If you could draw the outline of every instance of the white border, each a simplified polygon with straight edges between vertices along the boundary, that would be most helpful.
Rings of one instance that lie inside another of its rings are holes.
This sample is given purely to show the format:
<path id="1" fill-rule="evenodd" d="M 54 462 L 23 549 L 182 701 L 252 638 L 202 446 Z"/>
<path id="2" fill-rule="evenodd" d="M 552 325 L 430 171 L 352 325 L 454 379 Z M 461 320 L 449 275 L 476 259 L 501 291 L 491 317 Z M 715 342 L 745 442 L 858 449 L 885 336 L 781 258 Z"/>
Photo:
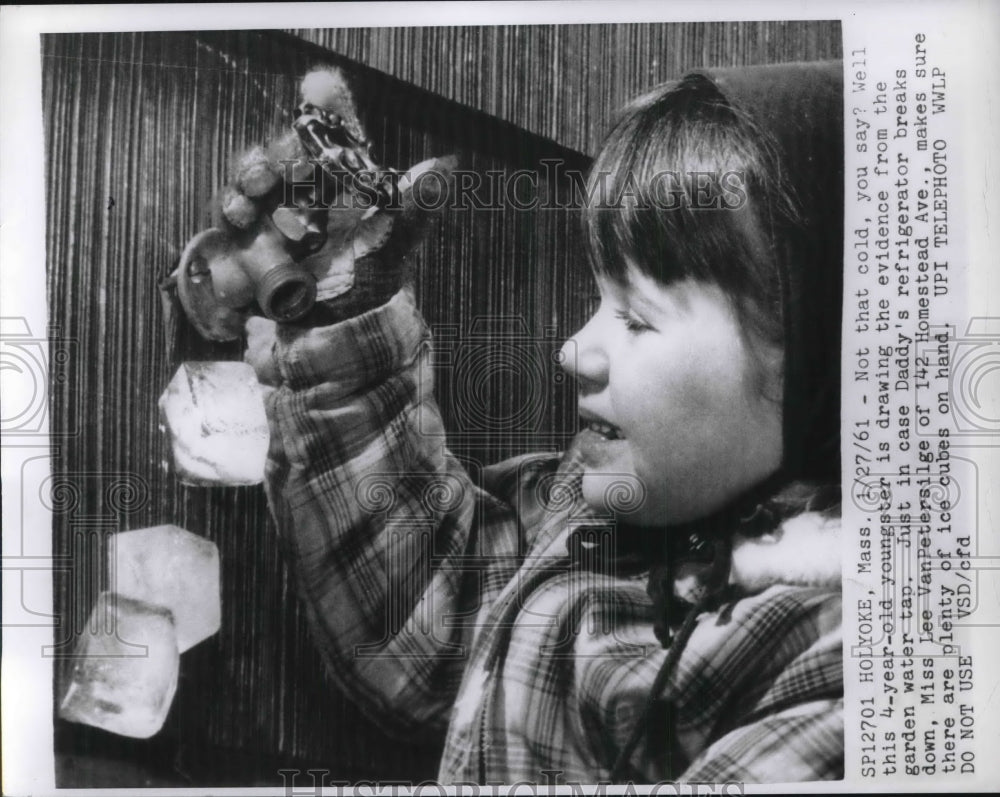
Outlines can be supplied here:
<path id="1" fill-rule="evenodd" d="M 736 2 L 581 2 L 241 4 L 238 8 L 222 4 L 186 5 L 3 7 L 0 11 L 0 178 L 0 316 L 30 315 L 33 332 L 47 329 L 44 257 L 44 195 L 39 36 L 41 32 L 344 27 L 739 20 L 842 19 L 846 54 L 855 30 L 870 36 L 872 29 L 891 33 L 893 19 L 924 14 L 932 24 L 946 18 L 954 32 L 954 56 L 974 83 L 961 90 L 965 137 L 961 145 L 968 160 L 981 160 L 985 167 L 982 181 L 967 175 L 963 202 L 967 210 L 964 228 L 978 232 L 970 242 L 971 263 L 981 265 L 969 290 L 970 315 L 1000 315 L 1000 275 L 990 222 L 1000 220 L 1000 171 L 993 148 L 1000 139 L 1000 57 L 996 45 L 1000 31 L 1000 6 L 964 0 L 946 2 L 884 1 L 878 3 L 782 2 L 749 5 Z M 5 628 L 3 665 L 3 777 L 5 794 L 40 794 L 53 792 L 51 741 L 51 660 L 26 659 L 19 654 L 49 640 Z M 891 784 L 859 784 L 855 782 L 808 789 L 803 783 L 768 791 L 886 791 Z M 3 471 L 4 519 L 8 521 L 19 492 L 15 473 L 8 471 L 5 457 Z M 995 450 L 985 468 L 989 506 L 996 506 L 1000 469 Z M 980 716 L 994 715 L 993 725 L 982 728 L 1000 742 L 1000 713 L 995 702 Z M 4 578 L 4 610 L 19 598 L 16 584 Z M 51 529 L 51 518 L 39 507 L 32 507 L 31 523 Z M 214 789 L 214 794 L 272 794 L 270 789 Z M 940 779 L 906 786 L 929 792 L 948 785 Z M 143 794 L 171 794 L 172 790 L 150 789 Z M 208 789 L 192 789 L 184 793 L 208 794 Z M 11 541 L 4 535 L 5 555 Z M 132 789 L 107 792 L 129 794 Z"/>

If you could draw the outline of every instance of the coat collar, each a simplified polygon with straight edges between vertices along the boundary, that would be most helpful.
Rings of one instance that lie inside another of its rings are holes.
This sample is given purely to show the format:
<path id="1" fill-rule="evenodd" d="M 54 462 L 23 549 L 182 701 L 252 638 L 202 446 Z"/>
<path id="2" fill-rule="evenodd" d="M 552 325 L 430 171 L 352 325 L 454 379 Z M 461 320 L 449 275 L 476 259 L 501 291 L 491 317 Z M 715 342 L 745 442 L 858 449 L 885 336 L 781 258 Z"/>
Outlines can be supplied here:
<path id="1" fill-rule="evenodd" d="M 733 539 L 729 581 L 730 587 L 742 594 L 756 594 L 776 585 L 816 587 L 839 591 L 841 582 L 841 519 L 816 512 L 805 512 L 784 521 L 775 531 L 758 536 L 735 535 Z M 679 565 L 674 575 L 674 595 L 687 603 L 694 603 L 700 594 L 708 565 L 701 562 L 687 562 Z"/>
<path id="2" fill-rule="evenodd" d="M 730 583 L 748 592 L 759 592 L 775 584 L 840 588 L 842 555 L 841 538 L 841 519 L 816 512 L 805 512 L 783 522 L 775 532 L 756 537 L 749 538 L 738 535 L 734 538 L 730 579 Z"/>

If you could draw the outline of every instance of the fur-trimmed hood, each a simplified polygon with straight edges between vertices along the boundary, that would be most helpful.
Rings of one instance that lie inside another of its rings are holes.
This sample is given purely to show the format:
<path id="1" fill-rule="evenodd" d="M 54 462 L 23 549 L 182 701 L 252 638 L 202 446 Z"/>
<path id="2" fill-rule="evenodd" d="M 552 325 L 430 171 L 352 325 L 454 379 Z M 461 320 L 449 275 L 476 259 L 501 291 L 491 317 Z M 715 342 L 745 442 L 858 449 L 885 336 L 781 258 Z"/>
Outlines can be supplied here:
<path id="1" fill-rule="evenodd" d="M 758 536 L 734 535 L 728 583 L 739 593 L 756 594 L 776 585 L 818 587 L 839 592 L 841 583 L 841 518 L 820 512 L 808 511 L 787 519 L 779 525 L 775 531 Z M 702 593 L 710 566 L 704 563 L 681 563 L 674 576 L 673 594 L 691 605 L 695 603 Z"/>
<path id="2" fill-rule="evenodd" d="M 737 535 L 733 542 L 730 582 L 749 592 L 759 592 L 774 584 L 780 583 L 803 586 L 821 586 L 839 589 L 841 581 L 841 519 L 818 512 L 805 512 L 783 522 L 774 533 L 752 538 Z"/>

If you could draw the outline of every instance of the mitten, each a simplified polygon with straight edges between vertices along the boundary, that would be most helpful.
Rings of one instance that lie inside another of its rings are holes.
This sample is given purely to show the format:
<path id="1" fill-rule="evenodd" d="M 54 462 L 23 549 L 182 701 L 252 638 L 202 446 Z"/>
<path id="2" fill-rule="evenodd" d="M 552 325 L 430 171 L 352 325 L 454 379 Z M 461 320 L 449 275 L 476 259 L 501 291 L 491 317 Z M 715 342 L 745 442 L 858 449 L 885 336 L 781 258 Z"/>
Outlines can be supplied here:
<path id="1" fill-rule="evenodd" d="M 428 159 L 404 174 L 378 166 L 373 160 L 348 85 L 338 70 L 324 67 L 307 74 L 301 85 L 301 103 L 294 129 L 265 145 L 252 147 L 234 159 L 229 182 L 213 199 L 213 227 L 195 236 L 186 248 L 175 276 L 180 299 L 190 320 L 205 338 L 230 341 L 242 335 L 248 315 L 261 315 L 279 323 L 312 326 L 328 324 L 365 312 L 387 301 L 409 278 L 406 256 L 428 225 L 431 215 L 446 204 L 442 193 L 450 190 L 454 158 Z"/>

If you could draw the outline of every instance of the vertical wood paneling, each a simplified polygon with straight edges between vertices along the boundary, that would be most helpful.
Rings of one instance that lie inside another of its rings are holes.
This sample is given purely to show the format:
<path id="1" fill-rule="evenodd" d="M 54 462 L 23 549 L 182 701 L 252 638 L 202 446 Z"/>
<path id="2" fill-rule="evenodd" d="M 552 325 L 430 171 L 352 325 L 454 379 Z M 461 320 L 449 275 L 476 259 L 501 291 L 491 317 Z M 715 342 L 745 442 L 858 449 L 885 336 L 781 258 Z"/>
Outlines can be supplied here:
<path id="1" fill-rule="evenodd" d="M 613 24 L 589 25 L 397 28 L 292 30 L 294 34 L 370 66 L 506 120 L 582 152 L 594 153 L 610 116 L 631 97 L 691 69 L 841 58 L 840 22 L 770 21 L 687 24 Z"/>
<path id="2" fill-rule="evenodd" d="M 312 645 L 259 488 L 201 489 L 181 487 L 162 464 L 169 454 L 158 428 L 156 401 L 180 359 L 238 358 L 239 346 L 208 346 L 183 324 L 168 327 L 157 288 L 191 235 L 208 224 L 208 199 L 225 178 L 230 153 L 288 128 L 298 75 L 319 59 L 315 44 L 332 49 L 352 78 L 369 133 L 385 163 L 402 167 L 432 155 L 462 151 L 466 169 L 512 171 L 552 153 L 584 165 L 574 150 L 592 153 L 614 109 L 635 93 L 692 67 L 835 57 L 841 52 L 837 26 L 820 23 L 721 23 L 704 26 L 676 25 L 300 30 L 299 39 L 252 33 L 177 33 L 46 35 L 43 40 L 43 82 L 47 161 L 47 276 L 51 319 L 71 344 L 69 360 L 53 369 L 54 473 L 63 493 L 55 512 L 54 553 L 75 556 L 75 572 L 57 581 L 56 603 L 72 628 L 81 626 L 99 588 L 102 541 L 111 532 L 172 522 L 217 543 L 223 564 L 223 621 L 220 633 L 182 656 L 180 687 L 166 729 L 151 743 L 120 743 L 120 755 L 194 785 L 281 784 L 274 761 L 298 760 L 329 768 L 333 777 L 431 777 L 436 770 L 436 746 L 389 742 L 334 689 Z M 575 214 L 570 211 L 508 211 L 450 211 L 440 218 L 414 258 L 421 306 L 431 324 L 468 333 L 476 320 L 522 319 L 530 334 L 522 344 L 547 363 L 561 340 L 586 319 L 593 291 L 576 246 Z M 522 451 L 560 448 L 575 422 L 572 396 L 549 368 L 542 382 L 523 374 L 484 396 L 483 412 L 509 418 L 530 405 L 542 408 L 536 425 L 477 434 L 462 425 L 459 398 L 469 392 L 450 372 L 438 373 L 438 394 L 456 452 L 472 469 Z M 110 744 L 105 739 L 61 726 L 61 737 L 85 752 Z M 251 766 L 225 774 L 226 750 L 248 756 Z M 533 136 L 454 105 L 451 100 L 518 126 Z"/>

